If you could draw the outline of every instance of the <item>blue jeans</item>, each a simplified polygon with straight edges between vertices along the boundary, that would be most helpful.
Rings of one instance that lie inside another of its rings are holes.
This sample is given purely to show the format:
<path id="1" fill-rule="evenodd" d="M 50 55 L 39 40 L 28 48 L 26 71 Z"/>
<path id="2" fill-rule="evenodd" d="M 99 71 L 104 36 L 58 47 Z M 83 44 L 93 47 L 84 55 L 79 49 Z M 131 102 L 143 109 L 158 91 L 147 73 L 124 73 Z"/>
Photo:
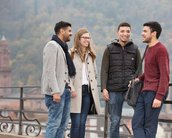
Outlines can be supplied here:
<path id="1" fill-rule="evenodd" d="M 108 103 L 109 112 L 110 116 L 111 125 L 110 126 L 110 138 L 119 138 L 119 129 L 122 112 L 122 109 L 124 101 L 125 92 L 109 92 L 109 95 L 110 99 Z"/>
<path id="2" fill-rule="evenodd" d="M 70 100 L 71 96 L 70 95 L 70 91 L 67 89 L 65 89 L 64 92 L 61 97 L 61 101 L 59 102 L 55 102 L 53 101 L 53 97 L 49 95 L 45 95 L 45 103 L 48 109 L 48 121 L 46 131 L 45 138 L 64 138 L 64 132 L 66 127 L 68 123 L 68 121 L 70 114 Z"/>
<path id="3" fill-rule="evenodd" d="M 141 92 L 138 98 L 137 105 L 136 104 L 134 115 L 132 121 L 132 127 L 134 135 L 134 138 L 155 138 L 156 136 L 157 129 L 158 123 L 158 117 L 162 106 L 162 104 L 160 108 L 152 108 L 152 104 L 155 97 L 156 93 L 152 91 Z"/>
<path id="4" fill-rule="evenodd" d="M 91 102 L 91 93 L 88 87 L 89 86 L 84 86 L 83 84 L 82 89 L 82 102 L 81 113 L 72 113 L 70 114 L 71 118 L 71 130 L 70 134 L 71 136 L 69 137 L 74 138 L 84 138 L 85 136 L 85 126 L 87 118 L 88 113 L 90 108 Z"/>

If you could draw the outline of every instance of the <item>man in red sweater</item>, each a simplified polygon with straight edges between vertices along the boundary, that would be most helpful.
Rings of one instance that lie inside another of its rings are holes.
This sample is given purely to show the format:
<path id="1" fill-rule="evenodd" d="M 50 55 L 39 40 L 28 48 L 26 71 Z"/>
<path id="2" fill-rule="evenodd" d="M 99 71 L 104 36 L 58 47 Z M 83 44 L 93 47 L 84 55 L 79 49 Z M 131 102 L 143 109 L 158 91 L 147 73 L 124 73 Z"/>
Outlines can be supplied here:
<path id="1" fill-rule="evenodd" d="M 132 125 L 134 136 L 134 138 L 155 138 L 156 136 L 157 129 L 158 123 L 158 117 L 163 103 L 166 98 L 168 92 L 169 80 L 169 75 L 170 71 L 169 66 L 169 56 L 166 48 L 165 47 L 158 39 L 160 35 L 162 30 L 161 26 L 158 22 L 152 21 L 153 22 L 148 22 L 143 24 L 143 28 L 142 37 L 143 42 L 148 44 L 148 48 L 146 52 L 145 58 L 144 73 L 138 79 L 144 81 L 144 85 L 142 91 L 139 96 L 137 103 L 132 121 Z"/>

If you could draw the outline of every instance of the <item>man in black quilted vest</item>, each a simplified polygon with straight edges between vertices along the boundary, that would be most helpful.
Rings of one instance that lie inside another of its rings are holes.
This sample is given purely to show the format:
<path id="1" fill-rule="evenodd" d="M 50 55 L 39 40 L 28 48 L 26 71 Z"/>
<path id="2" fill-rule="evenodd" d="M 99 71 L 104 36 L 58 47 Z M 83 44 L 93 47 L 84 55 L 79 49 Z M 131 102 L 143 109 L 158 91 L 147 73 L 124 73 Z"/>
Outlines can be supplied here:
<path id="1" fill-rule="evenodd" d="M 110 138 L 119 138 L 119 128 L 122 112 L 122 108 L 124 101 L 125 94 L 128 88 L 129 81 L 132 79 L 138 67 L 139 63 L 141 59 L 140 52 L 138 48 L 130 39 L 131 31 L 131 27 L 129 23 L 125 22 L 122 23 L 118 25 L 117 33 L 118 39 L 117 39 L 106 47 L 103 57 L 102 61 L 101 72 L 101 88 L 104 100 L 108 102 L 109 111 L 110 115 L 111 126 L 110 127 Z"/>

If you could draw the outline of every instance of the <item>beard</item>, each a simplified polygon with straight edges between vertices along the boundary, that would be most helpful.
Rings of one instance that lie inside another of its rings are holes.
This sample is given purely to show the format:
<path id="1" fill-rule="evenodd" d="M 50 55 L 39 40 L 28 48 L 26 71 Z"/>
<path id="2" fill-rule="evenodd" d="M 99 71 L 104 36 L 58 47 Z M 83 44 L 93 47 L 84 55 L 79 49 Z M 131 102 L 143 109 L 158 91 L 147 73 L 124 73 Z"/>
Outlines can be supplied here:
<path id="1" fill-rule="evenodd" d="M 126 42 L 130 39 L 120 39 L 121 42 Z"/>
<path id="2" fill-rule="evenodd" d="M 69 42 L 70 41 L 70 37 L 72 36 L 69 36 L 64 38 L 65 42 Z"/>
<path id="3" fill-rule="evenodd" d="M 142 43 L 150 43 L 151 41 L 151 37 L 141 40 L 144 42 Z"/>
<path id="4" fill-rule="evenodd" d="M 119 39 L 119 42 L 121 42 L 125 44 L 129 42 L 129 39 Z"/>

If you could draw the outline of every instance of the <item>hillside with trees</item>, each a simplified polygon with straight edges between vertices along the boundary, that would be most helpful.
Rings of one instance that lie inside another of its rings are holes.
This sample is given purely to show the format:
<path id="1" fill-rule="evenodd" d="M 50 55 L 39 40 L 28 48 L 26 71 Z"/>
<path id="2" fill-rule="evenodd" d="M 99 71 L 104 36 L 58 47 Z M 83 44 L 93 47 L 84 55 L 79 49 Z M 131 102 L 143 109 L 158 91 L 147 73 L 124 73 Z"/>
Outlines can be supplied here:
<path id="1" fill-rule="evenodd" d="M 73 36 L 78 28 L 83 27 L 87 27 L 91 34 L 92 40 L 94 44 L 95 50 L 97 54 L 97 65 L 100 72 L 101 61 L 102 55 L 106 45 L 116 38 L 115 33 L 117 27 L 120 22 L 126 21 L 130 23 L 132 27 L 132 34 L 131 38 L 139 47 L 142 53 L 145 47 L 141 40 L 142 24 L 147 21 L 156 20 L 160 22 L 162 26 L 163 30 L 160 40 L 166 45 L 168 49 L 170 54 L 172 53 L 172 1 L 170 0 L 129 0 L 131 1 L 123 0 L 51 0 L 0 0 L 0 38 L 4 35 L 8 41 L 10 50 L 11 57 L 12 73 L 13 85 L 40 85 L 41 76 L 42 70 L 42 51 L 47 41 L 49 41 L 54 32 L 53 29 L 55 23 L 61 20 L 64 20 L 72 23 Z M 73 40 L 68 43 L 71 48 Z"/>

